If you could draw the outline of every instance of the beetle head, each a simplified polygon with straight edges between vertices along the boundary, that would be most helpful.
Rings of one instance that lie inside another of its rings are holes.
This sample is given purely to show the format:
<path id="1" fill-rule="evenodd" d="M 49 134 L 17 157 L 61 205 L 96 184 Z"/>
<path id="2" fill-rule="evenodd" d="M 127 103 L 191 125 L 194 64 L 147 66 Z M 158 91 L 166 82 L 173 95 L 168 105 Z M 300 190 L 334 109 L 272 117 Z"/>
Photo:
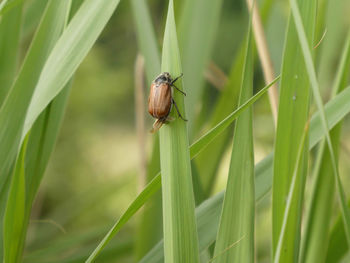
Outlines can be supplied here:
<path id="1" fill-rule="evenodd" d="M 170 73 L 166 72 L 164 72 L 160 74 L 155 80 L 155 82 L 160 83 L 164 82 L 169 83 L 171 83 L 172 79 Z"/>

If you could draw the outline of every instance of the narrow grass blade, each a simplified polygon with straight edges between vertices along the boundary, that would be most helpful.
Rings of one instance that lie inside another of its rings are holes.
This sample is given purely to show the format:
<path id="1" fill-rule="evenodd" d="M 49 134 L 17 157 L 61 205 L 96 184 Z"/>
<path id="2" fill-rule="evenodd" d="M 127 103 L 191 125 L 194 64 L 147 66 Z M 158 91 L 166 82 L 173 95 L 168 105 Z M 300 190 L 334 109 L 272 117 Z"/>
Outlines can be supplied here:
<path id="1" fill-rule="evenodd" d="M 194 134 L 193 125 L 194 127 L 195 110 L 200 102 L 199 100 L 201 95 L 204 82 L 204 70 L 208 63 L 215 39 L 220 19 L 220 13 L 223 1 L 219 0 L 214 1 L 210 0 L 194 0 L 190 1 L 185 1 L 182 11 L 179 29 L 179 39 L 182 61 L 184 77 L 184 85 L 189 90 L 185 102 L 187 113 L 190 140 Z"/>
<path id="2" fill-rule="evenodd" d="M 86 0 L 80 7 L 76 13 L 60 38 L 57 42 L 45 64 L 42 71 L 26 117 L 25 131 L 29 130 L 35 120 L 50 102 L 64 87 L 70 79 L 97 39 L 99 35 L 110 18 L 119 3 L 119 0 L 102 0 L 98 1 L 92 0 Z"/>
<path id="3" fill-rule="evenodd" d="M 0 92 L 0 108 L 12 85 L 16 74 L 17 68 L 17 64 L 19 49 L 19 42 L 21 25 L 22 15 L 22 3 L 21 3 L 6 14 L 1 17 L 0 26 L 0 81 L 1 85 Z"/>
<path id="4" fill-rule="evenodd" d="M 224 196 L 224 192 L 221 192 L 202 203 L 196 210 L 196 214 L 199 240 L 199 247 L 200 251 L 207 249 L 215 240 L 220 217 L 220 213 Z M 258 201 L 264 197 L 270 190 L 272 186 L 273 160 L 272 152 L 255 166 L 256 183 L 255 186 L 255 200 Z M 342 92 L 326 105 L 326 115 L 329 122 L 329 127 L 333 128 L 337 123 L 343 119 L 345 115 L 350 113 L 350 105 L 348 102 L 350 99 L 350 85 Z M 319 117 L 316 113 L 311 120 L 310 125 L 310 131 L 309 135 L 311 143 L 309 145 L 309 151 L 324 137 L 322 132 L 315 128 L 319 126 L 321 122 Z M 163 245 L 163 241 L 156 245 L 140 262 L 145 263 L 159 263 L 164 262 Z M 333 240 L 341 240 L 342 229 L 338 227 Z M 338 250 L 334 249 L 328 253 L 330 255 Z M 345 252 L 344 246 L 341 245 L 341 249 Z M 343 108 L 339 106 L 341 104 L 347 106 Z M 344 102 L 340 100 L 344 98 Z"/>
<path id="5" fill-rule="evenodd" d="M 254 159 L 253 140 L 252 117 L 252 107 L 240 115 L 236 122 L 233 140 L 232 152 L 229 172 L 219 227 L 214 253 L 213 262 L 254 262 L 254 230 L 255 210 L 254 175 Z M 251 20 L 249 25 L 245 59 L 240 96 L 240 103 L 241 105 L 249 99 L 253 93 L 253 63 L 251 27 Z"/>
<path id="6" fill-rule="evenodd" d="M 309 106 L 310 96 L 309 83 L 301 49 L 298 43 L 298 37 L 296 27 L 292 18 L 290 16 L 289 20 L 286 38 L 281 73 L 281 79 L 280 92 L 277 127 L 275 143 L 274 164 L 272 207 L 272 247 L 273 255 L 275 255 L 278 241 L 280 236 L 287 199 L 294 170 L 297 159 L 298 151 L 309 114 Z M 302 17 L 308 38 L 307 43 L 310 47 L 313 42 L 313 35 L 315 26 L 316 6 L 316 1 L 312 0 L 308 1 L 298 0 L 302 7 L 303 12 Z M 295 216 L 295 221 L 287 224 L 286 235 L 290 235 L 289 243 L 284 243 L 283 251 L 289 254 L 284 258 L 288 258 L 290 262 L 297 259 L 299 247 L 298 237 L 295 241 L 295 233 L 300 233 L 300 220 Z M 299 214 L 299 206 L 293 206 L 293 214 Z M 306 173 L 306 167 L 304 167 L 304 173 Z M 308 155 L 305 152 L 305 159 Z M 305 164 L 308 161 L 304 160 Z M 300 185 L 301 189 L 304 186 Z"/>
<path id="7" fill-rule="evenodd" d="M 296 0 L 290 0 L 293 17 L 296 27 L 301 48 L 302 48 L 303 54 L 308 75 L 317 107 L 321 118 L 322 128 L 325 134 L 326 140 L 330 153 L 333 170 L 334 175 L 339 199 L 344 222 L 345 230 L 347 238 L 348 243 L 350 246 L 350 212 L 348 206 L 347 208 L 345 193 L 339 176 L 337 163 L 336 158 L 334 152 L 333 145 L 329 133 L 329 128 L 322 100 L 319 89 L 319 87 L 314 67 L 305 32 L 304 27 L 302 22 L 298 5 Z"/>
<path id="8" fill-rule="evenodd" d="M 286 232 L 288 228 L 288 224 L 292 224 L 301 220 L 301 209 L 292 209 L 293 206 L 301 207 L 303 194 L 304 188 L 302 187 L 305 183 L 306 176 L 304 170 L 305 163 L 306 158 L 304 157 L 306 145 L 306 140 L 308 132 L 308 123 L 301 138 L 301 143 L 299 146 L 298 152 L 292 179 L 286 203 L 285 214 L 284 212 L 283 222 L 276 250 L 276 254 L 274 256 L 274 263 L 283 262 L 296 262 L 295 259 L 297 256 L 289 253 L 285 248 L 290 242 L 291 235 Z M 299 243 L 300 235 L 297 231 L 294 234 L 295 242 Z M 300 213 L 295 213 L 294 211 L 298 211 Z"/>
<path id="9" fill-rule="evenodd" d="M 280 78 L 279 75 L 275 80 L 268 85 L 263 88 L 256 94 L 250 98 L 245 102 L 238 108 L 230 114 L 224 119 L 202 136 L 202 137 L 192 144 L 190 148 L 191 158 L 195 158 L 206 146 L 226 129 L 240 114 L 246 110 L 263 95 L 267 92 L 269 88 L 275 84 Z"/>
<path id="10" fill-rule="evenodd" d="M 153 80 L 160 72 L 161 67 L 160 62 L 159 48 L 149 12 L 145 1 L 141 0 L 132 0 L 132 9 L 136 26 L 137 38 L 140 50 L 145 59 L 146 71 L 146 75 L 149 86 Z"/>
<path id="11" fill-rule="evenodd" d="M 163 225 L 165 262 L 199 262 L 198 239 L 195 218 L 195 207 L 192 183 L 191 172 L 190 156 L 187 133 L 186 122 L 181 119 L 176 117 L 174 110 L 172 114 L 176 119 L 167 125 L 165 125 L 159 130 L 160 148 L 160 155 L 162 178 L 163 218 Z M 169 5 L 164 37 L 162 59 L 162 72 L 169 72 L 173 77 L 178 76 L 182 73 L 179 49 L 177 39 L 177 35 L 174 15 L 173 0 L 169 0 Z M 173 96 L 181 113 L 186 116 L 185 111 L 183 94 L 175 91 Z M 177 82 L 177 86 L 180 90 L 184 90 L 181 80 Z"/>
<path id="12" fill-rule="evenodd" d="M 199 206 L 196 211 L 196 217 L 198 221 L 197 226 L 198 227 L 200 250 L 207 248 L 215 239 L 217 232 L 217 226 L 220 218 L 221 204 L 223 200 L 223 191 L 215 196 L 209 199 Z M 91 260 L 95 259 L 98 254 L 117 233 L 120 229 L 152 195 L 157 192 L 161 185 L 160 180 L 160 173 L 158 173 L 150 184 L 149 183 L 130 205 L 127 210 L 100 243 L 95 250 Z M 255 196 L 256 202 L 269 192 L 272 185 L 272 177 L 273 155 L 270 154 L 257 164 L 255 168 L 256 179 L 255 190 Z M 348 102 L 350 99 L 350 85 L 342 92 L 326 105 L 326 113 L 330 128 L 332 128 L 350 112 L 350 105 Z M 316 113 L 311 120 L 310 125 L 310 142 L 309 149 L 311 149 L 323 138 L 323 134 L 319 127 L 321 122 L 319 117 Z M 156 260 L 163 259 L 163 242 L 161 242 L 148 254 L 145 256 L 141 262 L 164 262 Z M 155 261 L 147 261 L 144 259 L 152 259 Z M 203 234 L 206 238 L 205 241 L 202 237 Z M 195 150 L 194 154 L 198 153 Z M 190 158 L 193 158 L 192 153 Z"/>
<path id="13" fill-rule="evenodd" d="M 24 245 L 24 241 L 21 237 L 25 222 L 26 193 L 25 188 L 25 157 L 27 142 L 27 138 L 24 142 L 14 169 L 10 186 L 8 199 L 5 212 L 3 228 L 4 250 L 3 263 L 12 263 L 21 262 L 22 254 L 22 250 Z"/>
<path id="14" fill-rule="evenodd" d="M 208 122 L 210 128 L 218 124 L 221 120 L 235 109 L 237 108 L 239 96 L 239 88 L 241 84 L 241 80 L 245 54 L 245 48 L 246 44 L 244 40 L 238 49 L 234 60 L 231 67 L 227 83 L 220 95 L 214 108 L 214 111 Z M 223 156 L 226 150 L 230 144 L 228 142 L 232 136 L 233 129 L 227 129 L 221 136 L 212 141 L 204 151 L 196 159 L 195 163 L 201 165 L 197 165 L 201 179 L 201 180 L 206 196 L 210 196 L 214 185 L 217 174 L 217 171 Z M 262 2 L 261 10 L 261 14 L 263 22 L 266 22 L 271 10 L 272 4 L 275 0 L 267 0 Z M 208 116 L 204 117 L 208 120 Z"/>
<path id="15" fill-rule="evenodd" d="M 210 127 L 215 127 L 226 116 L 236 109 L 238 105 L 239 95 L 239 88 L 241 84 L 243 67 L 244 63 L 245 53 L 244 45 L 242 45 L 237 54 L 232 66 L 227 83 L 215 106 L 215 110 L 210 118 L 209 123 Z M 233 129 L 226 129 L 221 136 L 211 141 L 207 148 L 196 158 L 195 162 L 197 165 L 204 191 L 207 197 L 209 196 L 213 188 L 217 170 L 226 148 L 228 147 L 228 142 L 232 137 Z"/>
<path id="16" fill-rule="evenodd" d="M 151 197 L 147 195 L 152 195 L 161 187 L 160 180 L 160 171 L 154 178 L 143 190 L 136 198 L 132 203 L 127 210 L 118 221 L 111 229 L 100 243 L 93 253 L 90 257 L 92 262 L 100 252 L 106 245 L 111 239 L 137 210 Z M 226 118 L 219 124 L 211 130 L 205 135 L 190 147 L 190 155 L 191 159 L 192 159 L 217 136 L 235 120 L 244 110 L 249 108 L 250 105 L 267 92 L 268 88 L 272 86 L 279 78 L 278 76 L 274 81 L 260 91 L 259 92 Z M 262 190 L 261 193 L 266 193 L 267 191 Z M 151 166 L 151 171 L 155 167 Z"/>
<path id="17" fill-rule="evenodd" d="M 160 175 L 157 175 L 145 188 L 136 198 L 128 208 L 123 214 L 118 221 L 111 229 L 106 235 L 93 252 L 85 262 L 94 262 L 97 257 L 102 250 L 120 229 L 138 210 L 161 186 L 161 179 Z"/>
<path id="18" fill-rule="evenodd" d="M 325 144 L 324 140 L 319 148 L 317 162 L 314 170 L 315 172 L 315 178 L 311 194 L 312 198 L 310 208 L 307 213 L 307 217 L 305 235 L 302 250 L 301 258 L 302 262 L 307 262 L 324 261 L 327 253 L 327 248 L 330 242 L 329 238 L 330 226 L 332 218 L 329 209 L 333 206 L 334 196 L 334 177 L 330 176 L 333 172 L 330 153 Z M 350 66 L 350 33 L 349 31 L 342 54 L 336 78 L 333 87 L 333 93 L 335 94 L 343 90 L 347 82 L 347 79 L 349 74 L 348 69 Z M 338 155 L 340 140 L 340 136 L 342 125 L 342 121 L 330 131 L 330 136 L 333 144 L 336 160 L 338 160 Z"/>

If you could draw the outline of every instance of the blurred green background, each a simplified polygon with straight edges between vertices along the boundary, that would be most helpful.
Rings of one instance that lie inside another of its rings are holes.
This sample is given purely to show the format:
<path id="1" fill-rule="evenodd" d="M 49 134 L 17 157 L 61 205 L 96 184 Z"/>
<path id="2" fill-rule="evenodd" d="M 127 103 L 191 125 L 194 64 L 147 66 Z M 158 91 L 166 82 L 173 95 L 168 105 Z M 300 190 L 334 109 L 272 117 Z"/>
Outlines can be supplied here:
<path id="1" fill-rule="evenodd" d="M 57 144 L 34 205 L 28 236 L 28 245 L 24 258 L 28 262 L 81 262 L 93 249 L 108 230 L 124 211 L 140 189 L 138 140 L 135 125 L 134 76 L 135 61 L 138 51 L 135 29 L 130 1 L 121 1 L 120 5 L 95 45 L 75 75 L 68 106 Z M 230 1 L 224 0 L 219 26 L 211 58 L 227 75 L 245 33 L 247 24 L 247 8 L 244 0 Z M 328 49 L 327 56 L 315 58 L 327 61 L 328 67 L 319 68 L 319 77 L 323 90 L 324 98 L 328 99 L 330 91 L 329 86 L 338 62 L 338 57 L 345 38 L 345 30 L 350 26 L 350 18 L 346 14 L 350 12 L 350 3 L 346 3 L 342 14 L 337 20 L 337 28 L 333 25 L 326 26 L 328 31 L 325 38 L 318 49 Z M 254 118 L 255 162 L 259 161 L 273 149 L 274 139 L 274 128 L 267 95 L 254 105 Z M 279 73 L 288 12 L 288 1 L 275 1 L 271 14 L 267 21 L 266 32 L 269 46 L 276 72 Z M 136 262 L 133 252 L 136 236 L 139 212 L 116 237 L 101 258 L 101 262 Z M 259 262 L 267 262 L 270 256 L 270 195 L 259 203 L 257 218 L 257 245 Z M 164 29 L 167 1 L 153 0 L 148 2 L 160 47 Z M 350 175 L 350 143 L 349 139 L 350 125 L 348 117 L 345 121 L 340 158 L 340 170 L 343 175 Z M 225 186 L 231 150 L 229 149 L 221 163 L 214 193 L 223 190 Z M 203 96 L 208 106 L 204 108 L 209 116 L 220 91 L 207 82 Z M 259 90 L 264 84 L 260 64 L 256 61 L 255 88 Z M 146 133 L 147 159 L 151 156 L 152 134 Z M 150 129 L 153 121 L 145 107 L 146 132 Z M 175 1 L 175 10 L 179 18 L 183 1 Z M 350 188 L 350 177 L 343 177 L 344 187 Z M 23 50 L 31 36 L 30 32 L 24 39 Z M 187 92 L 191 92 L 191 87 L 186 87 Z M 322 35 L 324 28 L 316 34 Z M 148 86 L 144 92 L 148 96 Z"/>

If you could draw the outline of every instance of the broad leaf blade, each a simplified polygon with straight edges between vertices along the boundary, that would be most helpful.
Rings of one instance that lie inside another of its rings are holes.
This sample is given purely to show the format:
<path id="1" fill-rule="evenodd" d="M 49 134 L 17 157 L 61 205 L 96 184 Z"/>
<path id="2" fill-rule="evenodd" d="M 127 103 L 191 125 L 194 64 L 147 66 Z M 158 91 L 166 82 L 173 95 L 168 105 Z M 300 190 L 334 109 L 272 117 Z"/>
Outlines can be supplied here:
<path id="1" fill-rule="evenodd" d="M 80 7 L 59 39 L 46 62 L 42 71 L 31 102 L 26 119 L 25 127 L 25 131 L 29 130 L 36 119 L 39 115 L 56 95 L 61 91 L 68 82 L 95 42 L 119 3 L 119 0 L 103 0 L 99 1 L 91 0 L 86 0 Z"/>

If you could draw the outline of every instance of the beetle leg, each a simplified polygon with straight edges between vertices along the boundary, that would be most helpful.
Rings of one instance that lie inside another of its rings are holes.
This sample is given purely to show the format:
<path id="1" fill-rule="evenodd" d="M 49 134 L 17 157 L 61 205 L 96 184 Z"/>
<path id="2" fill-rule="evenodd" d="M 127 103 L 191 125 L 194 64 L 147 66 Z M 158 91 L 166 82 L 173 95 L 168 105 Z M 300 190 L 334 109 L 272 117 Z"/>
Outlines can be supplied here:
<path id="1" fill-rule="evenodd" d="M 170 85 L 175 88 L 185 96 L 186 96 L 186 93 L 178 88 L 173 84 Z"/>
<path id="2" fill-rule="evenodd" d="M 173 103 L 180 118 L 185 121 L 189 121 L 187 119 L 183 118 L 183 117 L 179 111 L 179 110 L 176 103 L 174 99 L 172 97 L 172 103 Z"/>
<path id="3" fill-rule="evenodd" d="M 173 80 L 172 81 L 170 84 L 171 85 L 173 85 L 177 80 L 183 76 L 183 73 L 180 74 L 180 75 Z"/>

